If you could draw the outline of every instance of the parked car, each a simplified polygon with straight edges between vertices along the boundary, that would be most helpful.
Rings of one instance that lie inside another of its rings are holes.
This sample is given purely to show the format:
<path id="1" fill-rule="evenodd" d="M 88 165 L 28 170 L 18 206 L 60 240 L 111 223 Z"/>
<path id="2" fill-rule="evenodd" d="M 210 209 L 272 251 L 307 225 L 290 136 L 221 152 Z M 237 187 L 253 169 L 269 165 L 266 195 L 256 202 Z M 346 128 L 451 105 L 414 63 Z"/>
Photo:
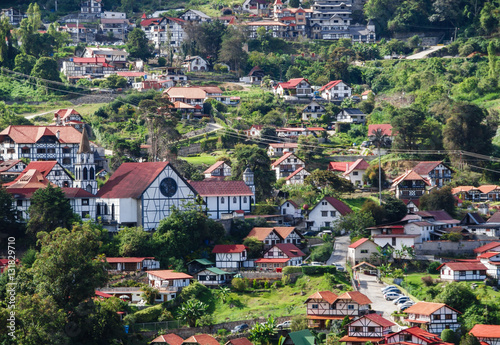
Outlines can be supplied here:
<path id="1" fill-rule="evenodd" d="M 397 289 L 391 289 L 384 292 L 383 291 L 383 295 L 389 294 L 390 293 L 394 293 L 398 294 L 403 295 L 401 291 L 400 290 L 396 288 Z"/>
<path id="2" fill-rule="evenodd" d="M 245 324 L 242 324 L 235 326 L 233 330 L 231 330 L 231 334 L 232 332 L 233 334 L 242 332 L 250 327 L 248 325 L 244 323 Z"/>
<path id="3" fill-rule="evenodd" d="M 314 261 L 310 263 L 312 264 L 310 265 L 315 266 L 323 266 L 323 263 L 319 262 L 317 262 Z"/>
<path id="4" fill-rule="evenodd" d="M 301 235 L 306 236 L 316 236 L 317 234 L 316 232 L 312 231 L 309 231 L 305 232 Z"/>
<path id="5" fill-rule="evenodd" d="M 318 235 L 320 237 L 324 237 L 322 236 L 327 235 L 331 236 L 332 235 L 332 231 L 330 230 L 323 230 L 325 231 L 321 231 Z"/>
<path id="6" fill-rule="evenodd" d="M 337 263 L 335 263 L 334 266 L 336 267 L 337 271 L 342 272 L 346 271 L 345 270 L 345 268 L 341 265 Z"/>
<path id="7" fill-rule="evenodd" d="M 411 300 L 408 296 L 402 296 L 392 302 L 396 305 L 404 303 L 408 301 L 412 301 Z"/>
<path id="8" fill-rule="evenodd" d="M 398 307 L 399 311 L 403 311 L 412 306 L 413 304 L 414 306 L 414 302 L 410 301 L 404 303 L 399 305 Z"/>
<path id="9" fill-rule="evenodd" d="M 394 292 L 389 292 L 386 294 L 384 294 L 384 298 L 388 301 L 391 301 L 398 298 L 402 296 L 400 293 Z"/>
<path id="10" fill-rule="evenodd" d="M 277 325 L 276 327 L 281 330 L 281 329 L 290 328 L 291 326 L 291 320 L 287 320 L 289 321 L 286 321 Z"/>
<path id="11" fill-rule="evenodd" d="M 391 285 L 381 288 L 381 291 L 384 292 L 389 289 L 392 288 L 398 288 L 398 286 L 394 285 Z"/>

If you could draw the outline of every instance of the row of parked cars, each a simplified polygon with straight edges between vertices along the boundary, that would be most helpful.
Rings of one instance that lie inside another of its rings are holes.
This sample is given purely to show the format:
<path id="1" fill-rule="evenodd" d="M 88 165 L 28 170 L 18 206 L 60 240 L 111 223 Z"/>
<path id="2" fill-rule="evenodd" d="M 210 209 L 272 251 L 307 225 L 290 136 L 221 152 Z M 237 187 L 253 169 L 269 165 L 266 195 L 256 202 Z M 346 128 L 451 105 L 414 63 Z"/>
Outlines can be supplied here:
<path id="1" fill-rule="evenodd" d="M 231 330 L 231 333 L 234 334 L 243 332 L 248 329 L 249 329 L 249 325 L 245 323 L 243 324 L 242 324 L 235 326 L 235 328 Z M 284 322 L 277 325 L 276 324 L 276 328 L 280 330 L 285 329 L 287 329 L 291 327 L 291 320 L 287 320 L 289 321 L 284 321 Z"/>
<path id="2" fill-rule="evenodd" d="M 388 301 L 393 301 L 393 304 L 397 305 L 399 311 L 403 311 L 405 310 L 414 304 L 414 302 L 407 296 L 402 293 L 398 286 L 394 285 L 390 285 L 381 289 L 385 299 Z"/>

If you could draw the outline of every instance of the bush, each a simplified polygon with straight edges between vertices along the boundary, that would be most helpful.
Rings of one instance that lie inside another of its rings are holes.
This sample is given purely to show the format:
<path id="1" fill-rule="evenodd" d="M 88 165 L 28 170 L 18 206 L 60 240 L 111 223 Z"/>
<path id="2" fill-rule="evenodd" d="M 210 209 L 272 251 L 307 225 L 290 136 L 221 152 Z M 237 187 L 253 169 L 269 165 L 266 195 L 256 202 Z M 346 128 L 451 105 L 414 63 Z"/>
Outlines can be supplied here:
<path id="1" fill-rule="evenodd" d="M 437 274 L 441 273 L 436 269 L 441 265 L 441 263 L 437 261 L 433 261 L 435 262 L 430 263 L 427 269 L 427 273 L 432 274 Z"/>
<path id="2" fill-rule="evenodd" d="M 428 287 L 431 286 L 435 285 L 435 283 L 432 277 L 430 276 L 424 276 L 426 277 L 422 277 L 421 279 L 424 285 Z"/>
<path id="3" fill-rule="evenodd" d="M 335 274 L 337 270 L 335 266 L 303 266 L 302 268 L 302 272 L 306 275 L 312 276 L 319 275 L 323 275 L 327 273 L 334 274 Z"/>
<path id="4" fill-rule="evenodd" d="M 310 258 L 311 261 L 318 261 L 322 262 L 327 261 L 330 257 L 333 250 L 333 244 L 331 243 L 324 243 L 323 245 L 319 246 L 313 248 Z"/>
<path id="5" fill-rule="evenodd" d="M 283 275 L 289 275 L 295 273 L 301 273 L 302 271 L 302 267 L 294 266 L 285 266 L 282 271 Z"/>
<path id="6" fill-rule="evenodd" d="M 134 318 L 135 316 L 135 322 L 138 323 L 156 322 L 162 313 L 163 310 L 161 304 L 154 306 L 139 311 L 133 314 Z"/>
<path id="7" fill-rule="evenodd" d="M 167 60 L 163 57 L 159 57 L 158 60 L 158 65 L 161 67 L 165 66 L 167 62 Z"/>
<path id="8" fill-rule="evenodd" d="M 276 214 L 276 207 L 275 205 L 263 204 L 257 204 L 253 213 L 256 215 L 271 215 Z"/>
<path id="9" fill-rule="evenodd" d="M 276 289 L 276 288 L 280 288 L 284 286 L 283 282 L 280 280 L 275 281 L 272 285 L 272 287 Z"/>
<path id="10" fill-rule="evenodd" d="M 217 330 L 217 335 L 221 336 L 225 336 L 229 334 L 229 331 L 226 329 L 222 328 Z"/>
<path id="11" fill-rule="evenodd" d="M 232 287 L 237 291 L 242 292 L 247 288 L 247 285 L 246 281 L 242 278 L 233 278 L 231 282 Z"/>

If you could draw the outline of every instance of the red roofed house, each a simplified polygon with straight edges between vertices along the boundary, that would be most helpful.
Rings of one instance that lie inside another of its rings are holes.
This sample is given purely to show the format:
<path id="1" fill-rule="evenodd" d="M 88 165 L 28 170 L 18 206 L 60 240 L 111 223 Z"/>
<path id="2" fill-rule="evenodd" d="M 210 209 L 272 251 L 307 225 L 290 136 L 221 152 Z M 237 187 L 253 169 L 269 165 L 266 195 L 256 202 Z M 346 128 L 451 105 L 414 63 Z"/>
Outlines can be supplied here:
<path id="1" fill-rule="evenodd" d="M 252 125 L 250 128 L 250 129 L 244 131 L 245 135 L 249 136 L 250 137 L 259 137 L 261 136 L 261 132 L 263 128 L 263 125 Z"/>
<path id="2" fill-rule="evenodd" d="M 279 157 L 286 153 L 290 152 L 293 153 L 298 149 L 298 143 L 271 143 L 269 145 L 267 153 L 272 158 Z"/>
<path id="3" fill-rule="evenodd" d="M 478 187 L 481 193 L 480 198 L 482 200 L 496 201 L 500 200 L 500 186 L 494 185 L 483 185 Z"/>
<path id="4" fill-rule="evenodd" d="M 430 186 L 430 182 L 426 179 L 421 176 L 413 170 L 410 170 L 397 177 L 393 180 L 392 187 L 395 191 L 396 198 L 401 199 L 419 199 L 426 191 L 426 187 Z"/>
<path id="5" fill-rule="evenodd" d="M 287 243 L 296 245 L 301 247 L 301 242 L 304 238 L 300 232 L 294 227 L 254 227 L 244 239 L 253 237 L 264 243 L 264 248 L 267 249 L 279 243 Z"/>
<path id="6" fill-rule="evenodd" d="M 101 188 L 97 194 L 97 215 L 101 217 L 104 224 L 111 230 L 116 230 L 118 226 L 142 226 L 144 230 L 149 231 L 157 228 L 160 221 L 170 215 L 172 207 L 176 207 L 182 209 L 184 204 L 194 199 L 197 193 L 169 162 L 144 162 L 142 163 L 123 163 Z"/>
<path id="7" fill-rule="evenodd" d="M 31 161 L 25 168 L 18 176 L 14 181 L 5 184 L 6 187 L 14 184 L 18 182 L 28 171 L 32 170 L 36 170 L 40 172 L 43 176 L 55 185 L 61 187 L 73 187 L 73 178 L 57 161 L 53 160 L 54 161 Z"/>
<path id="8" fill-rule="evenodd" d="M 180 272 L 175 272 L 172 270 L 153 270 L 151 271 L 147 271 L 147 274 L 150 286 L 157 288 L 161 290 L 166 290 L 176 292 L 180 291 L 184 287 L 188 286 L 190 283 L 190 279 L 193 279 L 193 277 L 187 274 Z"/>
<path id="9" fill-rule="evenodd" d="M 253 343 L 245 337 L 241 337 L 243 338 L 238 338 L 229 340 L 223 345 L 253 345 Z"/>
<path id="10" fill-rule="evenodd" d="M 299 218 L 302 217 L 302 214 L 300 206 L 292 200 L 285 200 L 280 206 L 280 214 L 285 215 L 291 215 L 295 218 Z"/>
<path id="11" fill-rule="evenodd" d="M 475 336 L 482 344 L 493 345 L 500 345 L 500 325 L 488 325 L 476 324 L 470 331 L 469 333 Z"/>
<path id="12" fill-rule="evenodd" d="M 432 345 L 452 345 L 452 343 L 446 343 L 441 340 L 436 334 L 430 333 L 423 329 L 418 326 L 414 326 L 391 334 L 386 335 L 384 342 L 386 344 L 409 344 Z"/>
<path id="13" fill-rule="evenodd" d="M 310 174 L 305 168 L 301 167 L 300 167 L 285 178 L 286 183 L 287 185 L 298 184 L 303 184 L 305 180 L 306 177 L 310 175 Z"/>
<path id="14" fill-rule="evenodd" d="M 479 261 L 475 262 L 464 262 L 459 261 L 455 262 L 450 262 L 444 263 L 437 268 L 440 270 L 440 279 L 447 281 L 461 281 L 478 280 L 482 280 L 486 279 L 487 267 Z"/>
<path id="15" fill-rule="evenodd" d="M 61 71 L 65 76 L 71 79 L 86 77 L 91 78 L 101 78 L 108 74 L 110 74 L 115 71 L 115 67 L 106 58 L 102 57 L 93 57 L 85 58 L 73 57 L 68 61 L 64 61 L 62 66 Z"/>
<path id="16" fill-rule="evenodd" d="M 412 326 L 417 326 L 426 325 L 428 332 L 438 335 L 445 329 L 451 329 L 454 331 L 460 327 L 460 323 L 458 321 L 458 315 L 460 312 L 450 307 L 443 303 L 419 302 L 404 311 L 408 314 L 408 318 L 404 320 Z"/>
<path id="17" fill-rule="evenodd" d="M 276 179 L 285 178 L 287 177 L 301 168 L 305 168 L 305 162 L 290 152 L 288 152 L 278 159 L 271 164 L 271 170 L 274 170 L 276 174 Z"/>
<path id="18" fill-rule="evenodd" d="M 413 168 L 414 173 L 415 172 L 424 178 L 430 181 L 431 186 L 441 187 L 450 182 L 452 177 L 452 170 L 445 164 L 441 161 L 426 161 L 420 162 Z"/>
<path id="19" fill-rule="evenodd" d="M 353 318 L 366 314 L 370 307 L 371 301 L 367 296 L 357 291 L 352 291 L 344 293 L 338 296 L 332 292 L 328 291 L 321 291 L 315 293 L 307 298 L 305 302 L 307 305 L 307 317 L 309 320 L 309 327 L 314 327 L 325 328 L 325 324 L 326 320 L 341 320 L 346 316 Z"/>
<path id="20" fill-rule="evenodd" d="M 374 242 L 367 238 L 362 238 L 349 245 L 347 253 L 347 260 L 350 264 L 352 266 L 364 261 L 370 261 L 372 254 L 378 253 L 377 249 L 378 245 L 374 243 Z"/>
<path id="21" fill-rule="evenodd" d="M 218 341 L 213 337 L 211 335 L 205 334 L 199 334 L 190 337 L 183 342 L 182 345 L 220 345 Z"/>
<path id="22" fill-rule="evenodd" d="M 231 166 L 225 162 L 221 160 L 222 161 L 218 161 L 211 166 L 203 172 L 205 179 L 216 178 L 222 180 L 223 180 L 227 177 L 231 176 L 232 172 L 231 170 Z"/>
<path id="23" fill-rule="evenodd" d="M 478 256 L 484 253 L 491 252 L 500 252 L 500 242 L 491 242 L 487 244 L 486 244 L 475 249 L 474 250 L 474 254 L 475 252 Z"/>
<path id="24" fill-rule="evenodd" d="M 155 48 L 159 48 L 163 44 L 168 44 L 173 48 L 175 53 L 179 50 L 184 38 L 184 34 L 183 25 L 185 21 L 179 18 L 163 17 L 158 18 L 151 18 L 143 19 L 140 24 L 141 29 L 145 32 L 149 41 L 155 45 Z"/>
<path id="25" fill-rule="evenodd" d="M 307 79 L 303 78 L 295 78 L 283 83 L 279 83 L 275 89 L 274 92 L 282 97 L 285 96 L 308 97 L 312 94 L 312 89 L 310 84 Z"/>
<path id="26" fill-rule="evenodd" d="M 313 230 L 319 230 L 323 227 L 329 228 L 333 226 L 333 223 L 339 219 L 341 215 L 342 216 L 352 212 L 349 206 L 337 199 L 333 197 L 324 197 L 321 201 L 310 210 L 308 217 L 307 223 L 309 228 Z"/>
<path id="27" fill-rule="evenodd" d="M 0 181 L 8 181 L 16 177 L 26 168 L 27 164 L 25 163 L 19 159 L 14 159 L 12 160 L 6 160 L 4 161 L 0 160 Z"/>
<path id="28" fill-rule="evenodd" d="M 344 178 L 348 179 L 353 185 L 360 187 L 364 185 L 363 178 L 365 172 L 369 167 L 370 165 L 363 159 L 359 159 L 354 162 L 348 162 L 350 163 L 348 169 L 342 174 Z"/>
<path id="29" fill-rule="evenodd" d="M 235 244 L 237 245 L 216 245 L 212 251 L 216 256 L 216 266 L 217 268 L 233 270 L 238 270 L 243 267 L 248 258 L 247 251 L 247 247 L 243 245 Z"/>
<path id="30" fill-rule="evenodd" d="M 271 248 L 265 253 L 262 258 L 255 261 L 256 267 L 262 269 L 269 269 L 274 270 L 278 268 L 282 268 L 288 266 L 298 266 L 302 264 L 302 260 L 305 255 L 302 251 L 293 244 L 289 243 L 278 243 Z"/>
<path id="31" fill-rule="evenodd" d="M 178 335 L 173 333 L 168 333 L 170 334 L 166 334 L 158 336 L 158 337 L 151 341 L 152 344 L 159 345 L 181 345 L 184 340 L 184 339 L 179 336 Z"/>
<path id="32" fill-rule="evenodd" d="M 392 326 L 395 326 L 396 324 L 375 313 L 362 316 L 348 324 L 347 328 L 348 334 L 340 339 L 339 342 L 344 342 L 348 345 L 363 345 L 368 342 L 375 344 L 381 342 L 384 338 L 384 336 L 392 332 Z"/>
<path id="33" fill-rule="evenodd" d="M 71 126 L 73 127 L 81 132 L 83 129 L 84 125 L 82 116 L 74 109 L 60 109 L 54 114 L 54 118 L 53 120 L 57 126 Z"/>
<path id="34" fill-rule="evenodd" d="M 322 98 L 328 101 L 341 101 L 345 98 L 351 97 L 352 91 L 351 87 L 346 84 L 341 80 L 334 80 L 321 87 L 319 91 Z"/>
<path id="35" fill-rule="evenodd" d="M 106 261 L 109 263 L 111 271 L 140 271 L 145 270 L 160 269 L 160 263 L 153 257 L 106 257 Z"/>
<path id="36" fill-rule="evenodd" d="M 202 199 L 206 208 L 206 212 L 209 217 L 213 219 L 232 218 L 235 211 L 242 211 L 249 214 L 251 210 L 251 204 L 254 197 L 254 193 L 249 185 L 246 184 L 245 181 L 222 181 L 214 179 L 208 179 L 210 180 L 198 181 L 190 181 L 190 185 Z"/>

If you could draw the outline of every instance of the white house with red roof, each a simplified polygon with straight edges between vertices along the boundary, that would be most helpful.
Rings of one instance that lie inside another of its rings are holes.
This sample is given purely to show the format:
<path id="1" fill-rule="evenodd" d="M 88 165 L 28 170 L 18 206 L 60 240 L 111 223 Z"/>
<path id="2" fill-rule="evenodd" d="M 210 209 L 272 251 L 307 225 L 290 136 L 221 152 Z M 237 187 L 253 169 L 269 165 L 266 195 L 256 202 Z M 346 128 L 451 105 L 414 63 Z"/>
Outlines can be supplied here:
<path id="1" fill-rule="evenodd" d="M 247 130 L 243 131 L 245 134 L 246 135 L 250 137 L 259 137 L 261 136 L 261 132 L 264 126 L 262 125 L 253 125 Z"/>
<path id="2" fill-rule="evenodd" d="M 450 262 L 444 263 L 437 268 L 440 270 L 440 279 L 446 281 L 463 281 L 478 280 L 482 280 L 486 279 L 487 268 L 484 264 L 479 261 L 458 261 L 454 262 Z"/>
<path id="3" fill-rule="evenodd" d="M 295 218 L 303 217 L 302 216 L 301 207 L 295 202 L 294 201 L 289 199 L 282 202 L 280 206 L 280 214 L 285 215 L 291 215 Z"/>
<path id="4" fill-rule="evenodd" d="M 357 291 L 351 291 L 338 295 L 330 291 L 319 291 L 308 297 L 305 302 L 307 306 L 307 314 L 306 316 L 309 320 L 309 327 L 315 327 L 324 328 L 327 320 L 342 320 L 346 315 L 351 319 L 365 314 L 370 309 L 371 300 L 365 295 Z"/>
<path id="5" fill-rule="evenodd" d="M 333 197 L 324 197 L 319 203 L 312 208 L 309 212 L 307 223 L 308 227 L 312 230 L 319 230 L 322 228 L 330 228 L 340 217 L 352 212 L 349 206 L 343 202 Z"/>
<path id="6" fill-rule="evenodd" d="M 482 185 L 478 187 L 478 188 L 481 193 L 480 196 L 480 200 L 485 201 L 487 200 L 492 201 L 496 201 L 500 200 L 500 186 L 496 185 Z"/>
<path id="7" fill-rule="evenodd" d="M 131 271 L 154 270 L 160 268 L 160 262 L 153 257 L 106 257 L 106 261 L 110 266 L 110 271 Z"/>
<path id="8" fill-rule="evenodd" d="M 132 162 L 122 164 L 102 187 L 97 194 L 97 216 L 101 217 L 104 224 L 112 231 L 116 230 L 118 226 L 142 226 L 144 230 L 149 231 L 157 228 L 160 221 L 170 215 L 172 207 L 182 209 L 186 202 L 193 201 L 197 193 L 193 188 L 177 171 L 169 162 L 150 162 L 136 163 Z"/>
<path id="9" fill-rule="evenodd" d="M 347 255 L 347 260 L 350 264 L 352 266 L 356 265 L 364 261 L 370 261 L 372 254 L 378 253 L 378 245 L 371 240 L 367 238 L 361 238 L 348 246 Z"/>
<path id="10" fill-rule="evenodd" d="M 432 345 L 452 345 L 452 343 L 448 343 L 444 342 L 435 334 L 429 332 L 423 329 L 418 326 L 412 326 L 414 327 L 407 328 L 397 332 L 386 335 L 384 341 L 385 344 L 409 344 Z"/>
<path id="11" fill-rule="evenodd" d="M 277 180 L 281 178 L 285 178 L 295 172 L 300 168 L 305 168 L 305 162 L 299 158 L 295 154 L 288 152 L 278 159 L 271 164 L 271 170 L 275 171 Z"/>
<path id="12" fill-rule="evenodd" d="M 341 101 L 345 98 L 351 97 L 352 93 L 352 88 L 341 80 L 334 80 L 321 87 L 319 91 L 322 98 L 328 101 Z"/>
<path id="13" fill-rule="evenodd" d="M 279 243 L 292 244 L 299 246 L 304 238 L 302 234 L 294 227 L 254 227 L 244 239 L 252 237 L 264 243 L 264 248 L 267 249 Z"/>
<path id="14" fill-rule="evenodd" d="M 224 161 L 220 160 L 222 161 L 218 161 L 208 168 L 203 172 L 205 179 L 216 178 L 220 180 L 224 180 L 227 177 L 231 176 L 232 173 L 231 166 Z"/>
<path id="15" fill-rule="evenodd" d="M 420 301 L 404 311 L 408 316 L 404 321 L 408 322 L 412 326 L 418 326 L 425 325 L 428 332 L 438 335 L 445 329 L 451 329 L 454 331 L 461 326 L 458 320 L 458 314 L 462 313 L 443 303 L 438 303 L 424 302 Z"/>
<path id="16" fill-rule="evenodd" d="M 384 318 L 378 314 L 372 313 L 360 317 L 347 325 L 347 335 L 338 340 L 349 345 L 363 345 L 368 342 L 375 344 L 383 341 L 385 336 L 392 332 L 392 327 L 396 325 L 396 324 Z"/>
<path id="17" fill-rule="evenodd" d="M 474 249 L 474 253 L 478 255 L 478 256 L 485 253 L 492 252 L 500 252 L 500 242 L 494 241 Z"/>
<path id="18" fill-rule="evenodd" d="M 189 285 L 190 281 L 193 277 L 187 274 L 180 272 L 175 272 L 172 270 L 152 270 L 147 272 L 147 274 L 149 285 L 160 290 L 166 290 L 176 292 Z"/>
<path id="19" fill-rule="evenodd" d="M 312 92 L 312 87 L 308 80 L 304 78 L 295 78 L 285 82 L 279 83 L 274 90 L 275 93 L 282 97 L 286 96 L 307 97 L 311 96 Z"/>
<path id="20" fill-rule="evenodd" d="M 182 344 L 183 345 L 220 345 L 218 341 L 212 336 L 208 334 L 198 334 L 190 337 L 185 340 Z"/>
<path id="21" fill-rule="evenodd" d="M 183 102 L 187 104 L 194 105 L 202 105 L 208 98 L 214 99 L 221 102 L 225 104 L 230 104 L 230 96 L 224 96 L 221 89 L 216 86 L 201 86 L 199 87 L 171 87 L 164 91 L 163 93 L 172 103 L 178 101 Z"/>
<path id="22" fill-rule="evenodd" d="M 299 266 L 302 262 L 303 258 L 305 255 L 302 251 L 293 244 L 289 243 L 279 243 L 271 247 L 268 251 L 264 253 L 263 258 L 257 259 L 255 263 L 257 269 L 270 270 L 282 269 L 283 267 L 290 266 Z"/>
<path id="23" fill-rule="evenodd" d="M 170 17 L 148 18 L 144 15 L 140 24 L 141 29 L 145 32 L 149 42 L 155 45 L 155 48 L 159 48 L 161 45 L 166 44 L 170 45 L 177 53 L 184 39 L 184 31 L 183 27 L 185 23 L 184 19 Z"/>
<path id="24" fill-rule="evenodd" d="M 215 245 L 211 253 L 215 254 L 216 262 L 216 267 L 221 269 L 234 270 L 238 270 L 246 266 L 245 262 L 248 260 L 247 247 L 241 244 L 236 244 L 232 245 Z"/>
<path id="25" fill-rule="evenodd" d="M 71 126 L 80 131 L 82 131 L 85 124 L 83 122 L 83 117 L 74 109 L 71 108 L 67 109 L 60 109 L 55 112 L 53 120 L 56 126 Z"/>
<path id="26" fill-rule="evenodd" d="M 254 193 L 248 185 L 243 181 L 221 181 L 217 179 L 208 179 L 210 180 L 198 181 L 190 181 L 190 185 L 203 201 L 207 216 L 213 219 L 232 218 L 235 211 L 242 211 L 245 213 L 250 213 L 252 201 L 255 198 Z"/>
<path id="27" fill-rule="evenodd" d="M 282 156 L 283 154 L 291 152 L 291 153 L 295 153 L 298 148 L 298 143 L 271 143 L 268 148 L 267 153 L 271 158 L 274 158 Z"/>
<path id="28" fill-rule="evenodd" d="M 409 170 L 394 179 L 390 188 L 395 191 L 396 198 L 401 199 L 418 199 L 425 194 L 427 188 L 431 186 L 430 182 L 426 179 L 414 171 L 413 170 Z"/>
<path id="29" fill-rule="evenodd" d="M 346 171 L 341 175 L 350 181 L 354 185 L 358 187 L 362 187 L 366 183 L 363 181 L 363 177 L 366 171 L 370 166 L 368 162 L 361 158 L 353 162 L 348 162 L 349 166 Z"/>
<path id="30" fill-rule="evenodd" d="M 82 57 L 74 57 L 67 61 L 63 61 L 61 72 L 69 79 L 78 79 L 83 77 L 92 78 L 101 78 L 108 74 L 110 74 L 115 70 L 115 66 L 109 61 L 103 57 L 94 57 L 90 58 Z"/>
<path id="31" fill-rule="evenodd" d="M 442 161 L 424 161 L 418 163 L 413 169 L 413 171 L 429 181 L 430 181 L 431 186 L 441 187 L 450 182 L 452 177 L 452 171 L 450 167 Z"/>
<path id="32" fill-rule="evenodd" d="M 62 187 L 73 187 L 73 177 L 56 161 L 31 161 L 25 168 L 15 180 L 9 183 L 6 183 L 5 186 L 9 186 L 14 184 L 18 182 L 22 178 L 24 174 L 31 170 L 37 170 L 47 179 L 55 185 Z"/>
<path id="33" fill-rule="evenodd" d="M 475 336 L 482 344 L 493 345 L 500 345 L 500 325 L 490 325 L 476 324 L 470 331 L 469 333 Z"/>
<path id="34" fill-rule="evenodd" d="M 94 58 L 96 57 L 101 58 L 105 58 L 113 65 L 118 67 L 123 68 L 127 62 L 128 57 L 129 53 L 124 50 L 120 49 L 109 48 L 103 47 L 86 47 L 83 57 L 90 58 Z M 123 23 L 123 20 L 120 21 Z"/>

